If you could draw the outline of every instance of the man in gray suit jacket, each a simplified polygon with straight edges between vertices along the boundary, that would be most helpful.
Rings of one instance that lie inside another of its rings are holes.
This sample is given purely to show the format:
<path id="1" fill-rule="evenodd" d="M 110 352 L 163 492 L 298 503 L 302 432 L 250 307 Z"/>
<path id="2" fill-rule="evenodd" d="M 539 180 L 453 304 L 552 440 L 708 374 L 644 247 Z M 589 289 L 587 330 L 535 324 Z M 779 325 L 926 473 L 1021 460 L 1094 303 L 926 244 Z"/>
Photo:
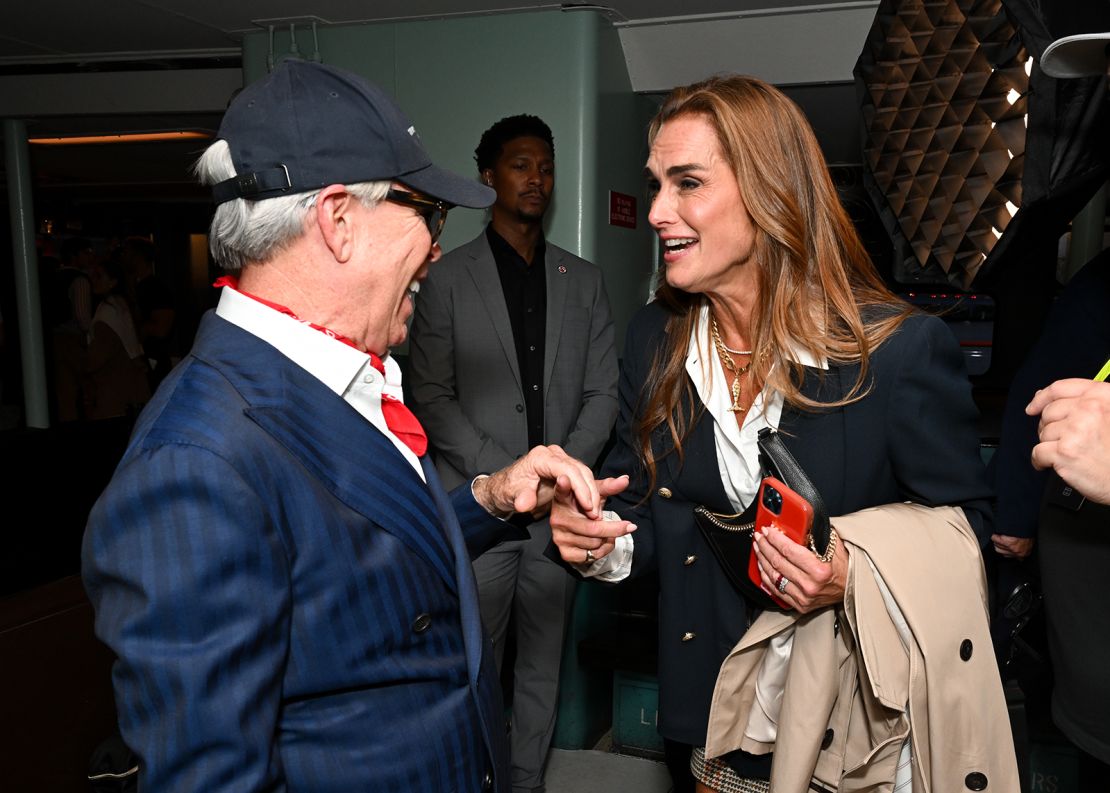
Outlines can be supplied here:
<path id="1" fill-rule="evenodd" d="M 613 327 L 601 272 L 596 266 L 545 241 L 541 225 L 554 183 L 553 138 L 547 125 L 535 116 L 514 116 L 500 120 L 483 135 L 475 154 L 482 181 L 497 191 L 490 224 L 478 238 L 445 256 L 422 286 L 416 304 L 410 343 L 413 407 L 435 448 L 436 466 L 447 487 L 508 464 L 538 444 L 557 444 L 589 465 L 596 461 L 608 437 L 617 412 L 617 370 Z M 524 516 L 531 539 L 505 541 L 475 560 L 483 622 L 492 639 L 500 670 L 510 614 L 515 609 L 517 659 L 515 664 L 511 742 L 513 791 L 542 791 L 544 765 L 555 722 L 558 677 L 566 620 L 573 595 L 574 580 L 542 554 L 550 539 L 548 522 Z"/>

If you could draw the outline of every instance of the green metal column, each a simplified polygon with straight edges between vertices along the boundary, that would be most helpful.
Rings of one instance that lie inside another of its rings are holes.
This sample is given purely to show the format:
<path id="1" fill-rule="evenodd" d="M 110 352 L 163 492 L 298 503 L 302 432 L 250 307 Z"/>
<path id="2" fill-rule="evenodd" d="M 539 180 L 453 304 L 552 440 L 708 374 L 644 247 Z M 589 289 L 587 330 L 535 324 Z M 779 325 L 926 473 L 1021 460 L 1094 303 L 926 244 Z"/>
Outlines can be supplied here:
<path id="1" fill-rule="evenodd" d="M 4 119 L 3 129 L 12 239 L 17 309 L 20 333 L 26 422 L 28 427 L 45 428 L 49 427 L 49 415 L 38 269 L 34 241 L 34 220 L 28 147 L 24 121 L 16 119 Z"/>

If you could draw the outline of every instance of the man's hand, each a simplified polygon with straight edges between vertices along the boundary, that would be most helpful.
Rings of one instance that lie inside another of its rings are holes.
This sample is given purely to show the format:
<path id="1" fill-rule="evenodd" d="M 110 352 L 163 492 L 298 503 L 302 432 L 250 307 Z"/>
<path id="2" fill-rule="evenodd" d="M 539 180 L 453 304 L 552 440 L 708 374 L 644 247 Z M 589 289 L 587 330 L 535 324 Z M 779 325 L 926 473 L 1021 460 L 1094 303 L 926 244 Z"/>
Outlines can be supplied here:
<path id="1" fill-rule="evenodd" d="M 1033 538 L 1026 538 L 1000 534 L 992 534 L 991 541 L 996 553 L 1003 557 L 1018 559 L 1024 559 L 1032 552 L 1035 542 Z"/>
<path id="2" fill-rule="evenodd" d="M 511 465 L 485 478 L 478 479 L 473 486 L 474 498 L 490 513 L 499 517 L 507 517 L 514 513 L 530 513 L 541 516 L 549 509 L 555 494 L 557 480 L 565 480 L 567 489 L 585 514 L 598 518 L 601 511 L 601 499 L 591 469 L 568 455 L 558 446 L 536 446 Z"/>
<path id="3" fill-rule="evenodd" d="M 1039 433 L 1040 441 L 1032 450 L 1032 463 L 1037 469 L 1053 468 L 1066 482 L 1088 498 L 1103 504 L 1110 504 L 1110 383 L 1078 379 L 1066 379 L 1055 382 L 1037 393 L 1026 409 L 1027 415 L 1040 415 Z"/>
<path id="4" fill-rule="evenodd" d="M 602 558 L 613 550 L 616 537 L 630 533 L 636 529 L 635 525 L 626 520 L 602 520 L 600 508 L 593 514 L 581 509 L 581 499 L 576 499 L 569 482 L 560 478 L 557 484 L 550 520 L 553 543 L 557 546 L 564 561 L 577 564 Z M 622 492 L 628 486 L 629 478 L 624 476 L 596 481 L 596 488 L 604 504 L 604 499 Z"/>

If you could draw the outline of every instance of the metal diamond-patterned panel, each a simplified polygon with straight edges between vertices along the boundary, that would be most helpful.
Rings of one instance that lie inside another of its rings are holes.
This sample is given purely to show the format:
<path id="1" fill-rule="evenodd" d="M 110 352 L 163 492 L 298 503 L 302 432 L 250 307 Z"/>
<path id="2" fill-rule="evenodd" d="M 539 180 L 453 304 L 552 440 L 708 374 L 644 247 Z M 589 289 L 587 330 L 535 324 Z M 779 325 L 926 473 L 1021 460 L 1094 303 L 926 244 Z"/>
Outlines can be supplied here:
<path id="1" fill-rule="evenodd" d="M 870 191 L 895 246 L 894 277 L 904 283 L 949 283 L 966 288 L 1020 206 L 1028 82 L 1026 55 L 1015 32 L 1002 13 L 1000 0 L 883 0 L 854 73 L 862 101 L 865 170 Z"/>

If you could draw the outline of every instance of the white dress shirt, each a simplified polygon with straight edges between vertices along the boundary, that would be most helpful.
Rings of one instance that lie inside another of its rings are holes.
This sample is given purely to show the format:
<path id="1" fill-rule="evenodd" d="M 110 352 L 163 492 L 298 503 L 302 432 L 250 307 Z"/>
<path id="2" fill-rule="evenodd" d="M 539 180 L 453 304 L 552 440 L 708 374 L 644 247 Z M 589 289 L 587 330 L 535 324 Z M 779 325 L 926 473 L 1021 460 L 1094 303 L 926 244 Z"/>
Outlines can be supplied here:
<path id="1" fill-rule="evenodd" d="M 218 316 L 268 343 L 339 396 L 387 437 L 421 478 L 426 481 L 419 459 L 413 451 L 388 428 L 382 410 L 383 394 L 402 401 L 401 374 L 398 364 L 387 354 L 383 360 L 384 376 L 373 367 L 369 355 L 293 317 L 276 310 L 233 289 L 224 287 L 216 311 Z"/>

